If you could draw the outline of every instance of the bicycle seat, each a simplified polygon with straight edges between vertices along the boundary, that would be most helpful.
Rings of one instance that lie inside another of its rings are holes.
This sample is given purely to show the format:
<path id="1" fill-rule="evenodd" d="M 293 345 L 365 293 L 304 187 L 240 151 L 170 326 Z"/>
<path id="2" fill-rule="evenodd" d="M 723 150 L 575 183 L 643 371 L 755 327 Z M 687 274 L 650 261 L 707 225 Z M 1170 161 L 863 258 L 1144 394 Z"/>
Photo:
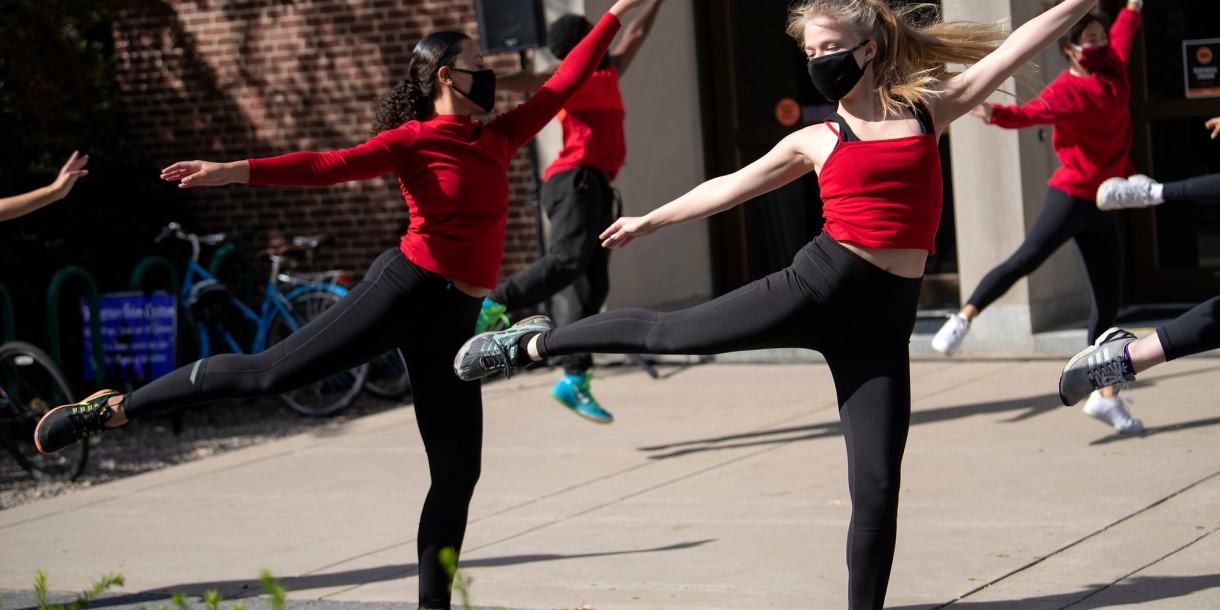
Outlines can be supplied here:
<path id="1" fill-rule="evenodd" d="M 293 237 L 292 243 L 294 246 L 305 247 L 311 250 L 315 250 L 324 245 L 330 244 L 334 242 L 335 238 L 333 234 L 320 234 L 322 235 L 302 236 Z"/>

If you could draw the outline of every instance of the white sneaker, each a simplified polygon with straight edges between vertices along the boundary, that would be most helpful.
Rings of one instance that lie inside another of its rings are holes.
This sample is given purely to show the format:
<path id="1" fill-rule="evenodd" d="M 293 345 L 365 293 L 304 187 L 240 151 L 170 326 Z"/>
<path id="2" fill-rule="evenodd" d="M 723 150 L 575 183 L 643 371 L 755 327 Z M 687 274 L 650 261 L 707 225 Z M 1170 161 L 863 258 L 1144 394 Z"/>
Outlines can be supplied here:
<path id="1" fill-rule="evenodd" d="M 1113 398 L 1106 398 L 1098 391 L 1091 394 L 1083 409 L 1084 413 L 1111 425 L 1121 434 L 1138 434 L 1144 430 L 1142 421 L 1131 417 L 1124 403 L 1126 399 L 1117 396 Z"/>
<path id="2" fill-rule="evenodd" d="M 1157 196 L 1159 184 L 1149 177 L 1137 174 L 1127 178 L 1112 178 L 1104 181 L 1098 189 L 1096 204 L 1101 211 L 1110 211 L 1124 209 L 1149 207 L 1162 203 L 1161 198 Z"/>
<path id="3" fill-rule="evenodd" d="M 931 348 L 947 356 L 952 356 L 960 347 L 962 342 L 970 327 L 970 321 L 961 313 L 950 315 L 945 323 L 932 339 Z"/>

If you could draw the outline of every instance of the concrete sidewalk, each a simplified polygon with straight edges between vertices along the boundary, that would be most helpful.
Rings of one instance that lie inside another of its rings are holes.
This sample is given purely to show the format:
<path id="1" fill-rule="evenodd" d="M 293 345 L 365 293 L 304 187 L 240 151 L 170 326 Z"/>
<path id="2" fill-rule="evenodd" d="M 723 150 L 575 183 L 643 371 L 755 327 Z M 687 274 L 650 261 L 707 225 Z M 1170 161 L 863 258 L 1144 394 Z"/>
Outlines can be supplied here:
<path id="1" fill-rule="evenodd" d="M 845 456 L 829 371 L 821 364 L 755 366 L 712 364 L 661 371 L 669 376 L 656 382 L 633 368 L 610 369 L 594 384 L 598 396 L 619 418 L 613 426 L 596 426 L 572 416 L 545 394 L 558 372 L 533 373 L 486 386 L 484 474 L 472 507 L 462 566 L 472 578 L 474 604 L 525 609 L 578 608 L 845 608 L 846 602 L 845 536 L 849 512 Z M 1117 437 L 1102 424 L 1057 403 L 1058 361 L 914 362 L 914 414 L 905 463 L 899 541 L 887 607 L 911 609 L 946 605 L 978 610 L 1074 608 L 1220 608 L 1220 359 L 1186 359 L 1143 375 L 1132 396 L 1149 432 L 1134 438 Z M 413 602 L 416 596 L 415 527 L 428 482 L 426 461 L 410 407 L 352 421 L 336 430 L 286 439 L 0 512 L 0 589 L 29 590 L 35 568 L 47 569 L 53 590 L 80 590 L 105 571 L 127 576 L 126 593 L 218 589 L 228 597 L 256 593 L 259 568 L 269 567 L 304 607 L 341 608 L 351 604 L 306 604 L 302 602 Z M 8 610 L 29 595 L 0 591 Z"/>

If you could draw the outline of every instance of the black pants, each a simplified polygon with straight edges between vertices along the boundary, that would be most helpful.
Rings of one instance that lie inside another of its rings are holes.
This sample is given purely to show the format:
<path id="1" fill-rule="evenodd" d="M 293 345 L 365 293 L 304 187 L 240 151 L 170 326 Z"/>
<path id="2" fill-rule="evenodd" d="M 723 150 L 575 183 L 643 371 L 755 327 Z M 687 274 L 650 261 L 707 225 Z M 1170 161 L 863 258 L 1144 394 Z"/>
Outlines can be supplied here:
<path id="1" fill-rule="evenodd" d="M 1007 292 L 1017 281 L 1033 272 L 1069 239 L 1074 239 L 1085 265 L 1092 293 L 1092 306 L 1088 329 L 1090 343 L 1116 323 L 1121 295 L 1123 249 L 1115 213 L 1099 211 L 1093 201 L 1075 198 L 1055 188 L 1049 188 L 1043 209 L 1024 242 L 1012 256 L 985 276 L 967 302 L 981 311 Z"/>
<path id="2" fill-rule="evenodd" d="M 1206 203 L 1220 201 L 1220 174 L 1211 174 L 1176 182 L 1164 183 L 1163 188 L 1163 199 L 1167 202 L 1199 202 Z"/>
<path id="3" fill-rule="evenodd" d="M 1216 297 L 1198 306 L 1157 330 L 1158 335 L 1167 361 L 1220 348 L 1220 297 Z"/>
<path id="4" fill-rule="evenodd" d="M 512 311 L 536 305 L 562 291 L 568 308 L 555 320 L 560 327 L 598 313 L 606 300 L 609 288 L 609 250 L 601 246 L 600 234 L 616 220 L 615 194 L 604 172 L 588 168 L 577 168 L 555 174 L 542 186 L 541 203 L 551 222 L 551 242 L 548 254 L 520 272 L 506 279 L 488 298 Z M 565 372 L 579 375 L 592 367 L 591 354 L 583 353 L 563 357 Z"/>
<path id="5" fill-rule="evenodd" d="M 542 356 L 584 352 L 676 354 L 711 354 L 742 350 L 788 347 L 815 349 L 824 355 L 834 378 L 848 455 L 849 489 L 853 505 L 847 552 L 849 572 L 850 609 L 865 610 L 882 609 L 893 559 L 900 485 L 900 470 L 910 419 L 910 385 L 909 346 L 922 280 L 902 278 L 877 268 L 822 234 L 798 253 L 790 267 L 702 305 L 668 314 L 635 308 L 606 312 L 541 335 L 538 343 Z"/>
<path id="6" fill-rule="evenodd" d="M 354 367 L 397 347 L 404 355 L 411 380 L 417 423 L 428 455 L 431 484 L 419 523 L 420 606 L 426 608 L 450 608 L 449 578 L 438 561 L 438 553 L 447 546 L 460 551 L 466 527 L 468 506 L 480 473 L 482 429 L 481 391 L 478 382 L 462 382 L 453 374 L 451 357 L 472 334 L 481 301 L 460 292 L 439 275 L 416 266 L 396 249 L 384 252 L 369 269 L 362 282 L 334 306 L 283 341 L 256 355 L 217 355 L 179 369 L 126 396 L 124 408 L 130 418 L 219 399 L 278 395 Z"/>

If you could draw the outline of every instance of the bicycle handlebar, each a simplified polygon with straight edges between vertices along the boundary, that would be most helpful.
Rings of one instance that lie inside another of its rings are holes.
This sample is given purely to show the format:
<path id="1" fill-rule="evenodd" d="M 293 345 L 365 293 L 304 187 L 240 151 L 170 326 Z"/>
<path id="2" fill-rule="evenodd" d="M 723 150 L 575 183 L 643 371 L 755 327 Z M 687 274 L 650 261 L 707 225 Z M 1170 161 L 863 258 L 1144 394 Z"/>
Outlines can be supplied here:
<path id="1" fill-rule="evenodd" d="M 227 234 L 221 233 L 206 235 L 197 235 L 183 231 L 181 225 L 175 222 L 171 222 L 167 226 L 163 227 L 161 233 L 154 239 L 154 243 L 159 243 L 168 237 L 172 236 L 183 241 L 196 241 L 203 244 L 211 246 L 220 244 L 227 240 Z"/>

